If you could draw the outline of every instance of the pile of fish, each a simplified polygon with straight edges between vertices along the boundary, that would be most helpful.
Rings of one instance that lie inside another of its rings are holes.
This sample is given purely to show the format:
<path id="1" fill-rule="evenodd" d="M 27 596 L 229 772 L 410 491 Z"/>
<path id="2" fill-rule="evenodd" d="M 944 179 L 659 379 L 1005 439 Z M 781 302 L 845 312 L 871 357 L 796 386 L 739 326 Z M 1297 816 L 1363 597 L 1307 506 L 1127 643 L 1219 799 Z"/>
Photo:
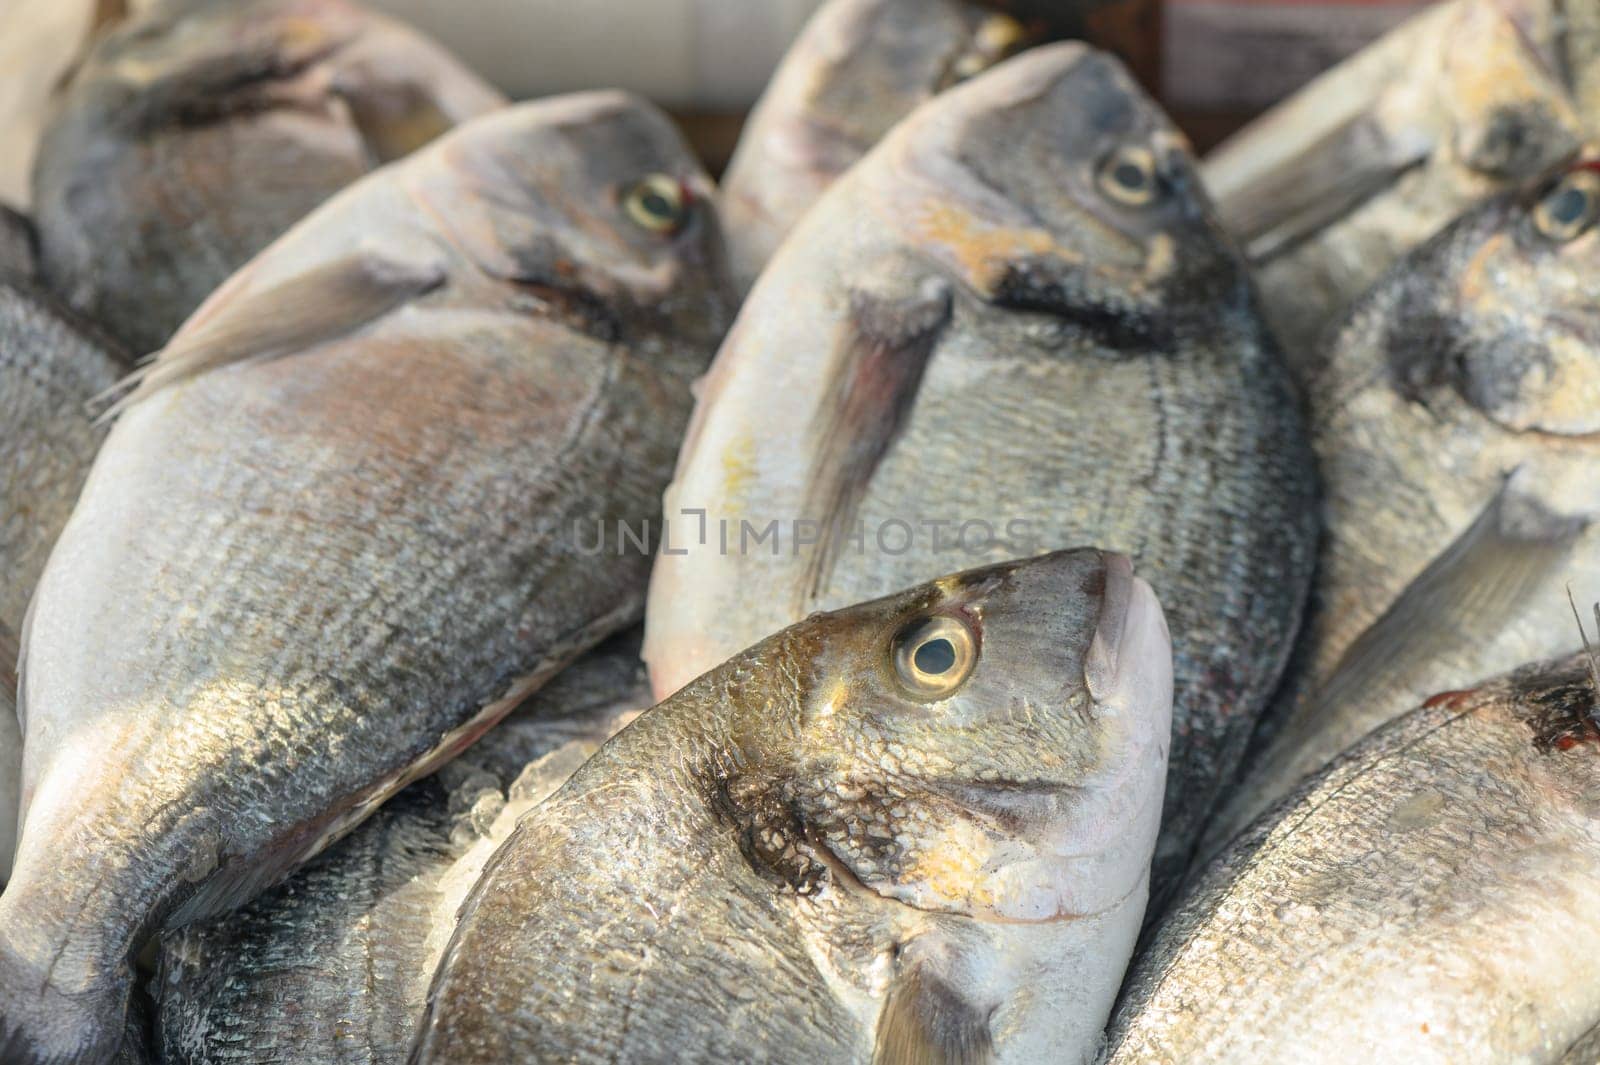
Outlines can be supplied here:
<path id="1" fill-rule="evenodd" d="M 1096 1 L 831 0 L 820 7 L 754 108 L 720 189 L 656 105 L 607 88 L 513 104 L 419 32 L 342 0 L 163 0 L 99 31 L 57 94 L 38 152 L 30 210 L 0 213 L 0 1064 L 666 1062 L 1597 1063 L 1600 1053 L 1600 670 L 1578 602 L 1600 586 L 1600 14 L 1594 0 L 1445 0 L 1335 69 L 1202 159 L 1117 59 L 1081 40 Z"/>

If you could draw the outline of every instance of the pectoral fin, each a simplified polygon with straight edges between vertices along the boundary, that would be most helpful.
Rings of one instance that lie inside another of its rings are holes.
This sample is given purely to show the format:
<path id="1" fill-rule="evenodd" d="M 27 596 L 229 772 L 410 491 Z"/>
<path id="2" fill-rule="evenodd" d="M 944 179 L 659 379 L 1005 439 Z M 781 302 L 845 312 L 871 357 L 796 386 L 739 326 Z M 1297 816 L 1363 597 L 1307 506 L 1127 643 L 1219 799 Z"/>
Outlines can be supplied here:
<path id="1" fill-rule="evenodd" d="M 988 1011 L 969 1001 L 923 962 L 908 964 L 896 975 L 879 1017 L 872 1065 L 985 1065 L 996 1059 L 988 1023 Z"/>
<path id="2" fill-rule="evenodd" d="M 821 405 L 811 424 L 815 453 L 805 491 L 803 516 L 818 522 L 818 542 L 810 555 L 799 597 L 803 609 L 822 595 L 872 474 L 903 429 L 916 397 L 926 365 L 951 312 L 951 291 L 948 282 L 931 277 L 909 294 L 892 296 L 861 291 L 852 294 L 849 314 L 840 329 Z"/>
<path id="3" fill-rule="evenodd" d="M 1451 647 L 1490 643 L 1507 620 L 1522 611 L 1529 597 L 1552 580 L 1587 524 L 1582 518 L 1552 515 L 1535 500 L 1520 496 L 1511 477 L 1470 527 L 1420 573 L 1393 604 L 1348 649 L 1316 700 L 1318 709 L 1349 705 L 1365 691 L 1386 689 L 1427 668 Z M 1478 678 L 1461 677 L 1462 684 Z"/>
<path id="4" fill-rule="evenodd" d="M 1393 132 L 1385 129 L 1373 116 L 1362 111 L 1341 122 L 1299 154 L 1263 172 L 1219 198 L 1217 209 L 1224 226 L 1240 241 L 1252 261 L 1265 261 L 1342 217 L 1391 184 L 1403 172 L 1428 157 L 1432 140 L 1418 132 Z"/>
<path id="5" fill-rule="evenodd" d="M 327 263 L 260 291 L 244 290 L 180 330 L 163 350 L 98 401 L 120 396 L 100 418 L 108 419 L 160 389 L 234 362 L 287 355 L 352 332 L 444 282 L 444 268 L 437 263 L 408 263 L 370 254 L 356 254 Z"/>

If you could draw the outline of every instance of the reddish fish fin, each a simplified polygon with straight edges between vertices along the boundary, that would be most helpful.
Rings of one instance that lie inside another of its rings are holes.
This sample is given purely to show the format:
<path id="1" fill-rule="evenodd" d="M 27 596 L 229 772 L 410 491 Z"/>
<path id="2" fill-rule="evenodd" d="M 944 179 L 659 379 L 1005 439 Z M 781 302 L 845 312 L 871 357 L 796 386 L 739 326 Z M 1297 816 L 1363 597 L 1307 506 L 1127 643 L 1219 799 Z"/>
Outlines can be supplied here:
<path id="1" fill-rule="evenodd" d="M 898 437 L 913 406 L 928 361 L 952 310 L 949 283 L 929 278 L 912 295 L 886 296 L 857 290 L 851 294 L 849 315 L 840 330 L 824 389 L 824 400 L 811 424 L 815 458 L 806 485 L 802 515 L 818 523 L 818 540 L 808 560 L 798 600 L 802 611 L 822 596 L 858 507 L 875 470 Z"/>
<path id="2" fill-rule="evenodd" d="M 348 334 L 445 282 L 443 266 L 433 262 L 411 263 L 369 253 L 359 253 L 330 261 L 269 288 L 239 290 L 191 325 L 181 329 L 162 351 L 97 401 L 116 399 L 100 417 L 107 420 L 160 389 L 232 363 L 289 354 Z"/>

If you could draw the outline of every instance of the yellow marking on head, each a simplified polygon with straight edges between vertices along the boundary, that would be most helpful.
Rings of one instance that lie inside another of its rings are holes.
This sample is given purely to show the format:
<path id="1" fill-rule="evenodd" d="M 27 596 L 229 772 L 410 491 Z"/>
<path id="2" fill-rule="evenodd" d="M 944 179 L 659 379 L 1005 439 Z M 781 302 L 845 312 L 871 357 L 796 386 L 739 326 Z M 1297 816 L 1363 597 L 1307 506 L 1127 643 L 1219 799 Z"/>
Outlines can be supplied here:
<path id="1" fill-rule="evenodd" d="M 929 203 L 923 208 L 917 220 L 920 236 L 947 248 L 973 285 L 984 295 L 992 294 L 1008 263 L 1022 257 L 1050 255 L 1070 261 L 1078 260 L 1076 253 L 1057 244 L 1048 232 L 1034 227 L 1021 228 L 996 226 L 982 222 L 971 213 L 947 203 Z"/>

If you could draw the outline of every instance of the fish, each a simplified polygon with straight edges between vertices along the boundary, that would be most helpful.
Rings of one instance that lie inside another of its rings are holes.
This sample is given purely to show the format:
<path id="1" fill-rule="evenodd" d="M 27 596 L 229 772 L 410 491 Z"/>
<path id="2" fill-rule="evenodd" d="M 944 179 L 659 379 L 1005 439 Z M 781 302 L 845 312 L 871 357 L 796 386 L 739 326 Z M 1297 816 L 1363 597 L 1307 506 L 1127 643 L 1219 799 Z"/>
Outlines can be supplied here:
<path id="1" fill-rule="evenodd" d="M 440 773 L 410 786 L 289 881 L 227 917 L 177 930 L 162 941 L 158 976 L 153 980 L 164 1060 L 175 1065 L 276 1060 L 318 1065 L 342 1062 L 403 1062 L 420 1018 L 428 982 L 454 926 L 455 913 L 493 851 L 526 812 L 552 793 L 612 734 L 651 703 L 635 632 L 614 638 L 572 665 Z"/>
<path id="2" fill-rule="evenodd" d="M 40 582 L 22 642 L 23 814 L 16 866 L 0 905 L 0 1059 L 20 1063 L 105 1060 L 129 995 L 129 960 L 150 936 L 235 910 L 360 822 L 390 795 L 450 759 L 578 654 L 641 617 L 650 561 L 647 550 L 604 557 L 586 546 L 595 524 L 653 520 L 693 401 L 689 384 L 704 369 L 730 318 L 734 299 L 707 177 L 661 111 L 624 93 L 598 92 L 520 105 L 483 116 L 336 195 L 223 285 L 114 399 L 114 424 Z"/>
<path id="3" fill-rule="evenodd" d="M 742 291 L 748 289 L 787 233 L 821 194 L 907 114 L 943 89 L 971 77 L 1028 46 L 1052 38 L 1051 23 L 1037 17 L 1023 19 L 970 0 L 830 0 L 815 12 L 776 70 L 767 89 L 751 110 L 722 182 L 722 204 L 733 267 Z M 1058 6 L 1057 19 L 1092 5 L 1078 1 Z"/>
<path id="4" fill-rule="evenodd" d="M 1471 689 L 1441 694 L 1366 737 L 1240 835 L 1204 872 L 1135 963 L 1109 1031 L 1104 1064 L 1264 1062 L 1546 1063 L 1555 1062 L 1600 1019 L 1600 925 L 1588 919 L 1600 902 L 1600 754 L 1595 681 L 1585 653 L 1529 665 Z"/>
<path id="5" fill-rule="evenodd" d="M 518 1061 L 1086 1061 L 1096 1044 L 1141 922 L 1159 814 L 1172 693 L 1171 646 L 1159 602 L 1125 556 L 1086 547 L 964 571 L 866 603 L 815 614 L 745 650 L 635 719 L 514 828 L 470 892 L 430 990 L 412 1064 Z"/>
<path id="6" fill-rule="evenodd" d="M 1172 625 L 1178 690 L 1167 798 L 1154 882 L 1158 899 L 1176 882 L 1280 675 L 1300 619 L 1316 548 L 1316 475 L 1301 410 L 1281 355 L 1263 325 L 1242 257 L 1213 219 L 1184 140 L 1113 58 L 1073 41 L 1032 49 L 926 103 L 831 189 L 791 235 L 749 296 L 704 382 L 665 505 L 666 530 L 652 577 L 644 654 L 659 699 L 749 644 L 814 611 L 884 594 L 951 569 L 1090 541 L 1132 555 L 1161 597 Z"/>
<path id="7" fill-rule="evenodd" d="M 27 606 L 52 546 L 67 521 L 105 432 L 94 426 L 87 405 L 94 396 L 117 382 L 128 369 L 127 356 L 109 339 L 15 275 L 0 275 L 0 424 L 6 428 L 0 434 L 0 886 L 7 880 L 15 841 L 21 773 L 21 733 L 17 723 L 15 669 Z"/>
<path id="8" fill-rule="evenodd" d="M 1308 619 L 1284 690 L 1268 715 L 1241 782 L 1212 825 L 1202 850 L 1212 853 L 1293 785 L 1370 731 L 1436 691 L 1454 689 L 1567 649 L 1565 588 L 1600 584 L 1600 313 L 1600 227 L 1600 165 L 1584 162 L 1474 208 L 1394 266 L 1331 332 L 1311 409 L 1312 437 L 1322 474 L 1324 534 Z"/>
<path id="9" fill-rule="evenodd" d="M 1471 206 L 1549 172 L 1576 154 L 1600 111 L 1600 17 L 1567 0 L 1451 0 L 1430 6 L 1239 131 L 1207 156 L 1200 169 L 1224 222 L 1249 253 L 1271 322 L 1303 383 L 1315 380 L 1323 332 L 1397 260 Z"/>
<path id="10" fill-rule="evenodd" d="M 31 182 L 42 278 L 64 301 L 140 354 L 156 351 L 215 288 L 331 194 L 459 123 L 503 106 L 504 98 L 437 45 L 400 23 L 341 0 L 164 0 L 98 39 L 60 96 L 40 140 Z"/>
<path id="11" fill-rule="evenodd" d="M 32 282 L 36 272 L 35 254 L 36 238 L 31 221 L 27 216 L 4 204 L 0 204 L 0 278 L 15 278 Z"/>

